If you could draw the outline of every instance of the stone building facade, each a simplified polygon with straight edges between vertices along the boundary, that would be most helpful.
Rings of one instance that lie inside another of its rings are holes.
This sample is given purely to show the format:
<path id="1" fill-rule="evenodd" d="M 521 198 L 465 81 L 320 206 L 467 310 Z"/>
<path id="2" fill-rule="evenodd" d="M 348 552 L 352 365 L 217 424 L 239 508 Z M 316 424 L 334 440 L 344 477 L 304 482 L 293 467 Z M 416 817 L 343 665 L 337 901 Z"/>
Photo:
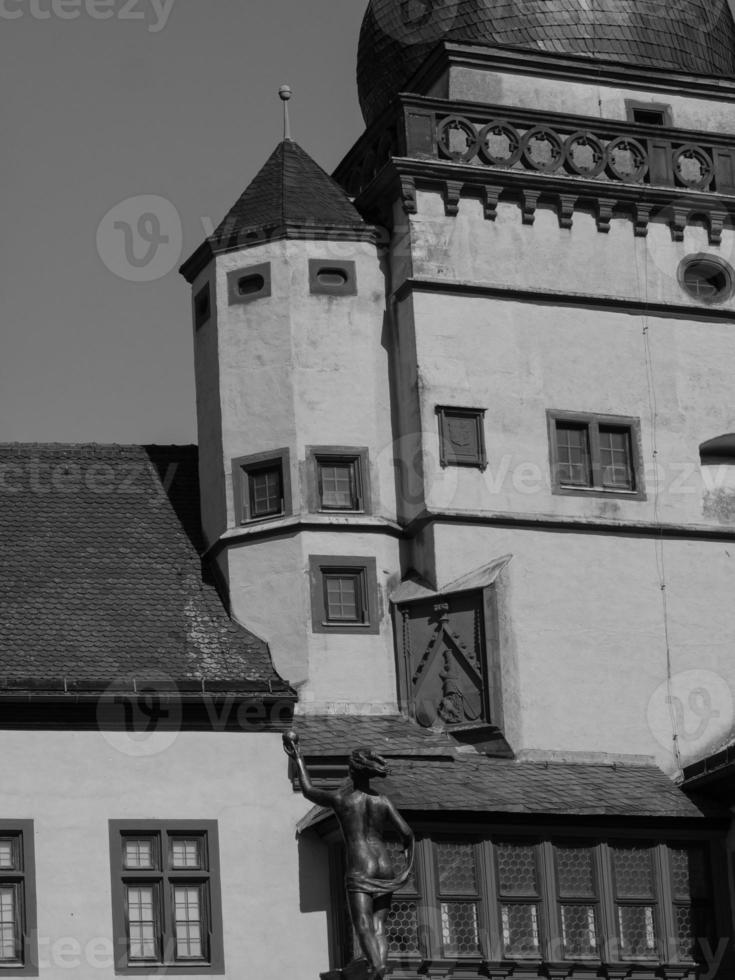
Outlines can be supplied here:
<path id="1" fill-rule="evenodd" d="M 491 0 L 411 4 L 371 0 L 360 39 L 358 82 L 367 129 L 330 178 L 293 140 L 282 141 L 220 225 L 181 268 L 192 293 L 199 448 L 5 447 L 18 493 L 7 497 L 2 755 L 12 775 L 0 841 L 0 965 L 11 975 L 74 975 L 309 976 L 346 965 L 355 949 L 342 898 L 340 837 L 329 813 L 311 812 L 294 791 L 280 733 L 295 726 L 313 779 L 326 787 L 343 779 L 350 749 L 368 744 L 389 760 L 386 788 L 417 833 L 417 864 L 389 919 L 392 976 L 509 978 L 725 978 L 732 972 L 732 752 L 735 445 L 731 376 L 735 311 L 735 26 L 726 3 L 684 0 L 664 11 L 657 0 Z"/>

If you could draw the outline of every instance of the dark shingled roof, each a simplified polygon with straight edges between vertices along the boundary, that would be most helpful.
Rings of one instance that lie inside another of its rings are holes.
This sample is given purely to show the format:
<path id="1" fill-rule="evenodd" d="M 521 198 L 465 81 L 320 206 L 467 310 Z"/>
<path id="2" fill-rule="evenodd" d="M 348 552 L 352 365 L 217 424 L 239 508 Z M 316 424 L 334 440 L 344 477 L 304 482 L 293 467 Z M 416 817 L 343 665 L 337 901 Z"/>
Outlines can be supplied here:
<path id="1" fill-rule="evenodd" d="M 224 682 L 228 690 L 289 690 L 274 670 L 266 643 L 230 620 L 214 586 L 202 573 L 196 446 L 0 445 L 0 688 L 58 689 L 59 678 L 103 684 L 115 680 L 160 676 L 175 681 Z"/>
<path id="2" fill-rule="evenodd" d="M 712 815 L 712 807 L 704 808 L 686 795 L 660 770 L 653 766 L 624 766 L 547 763 L 494 759 L 478 756 L 449 761 L 395 760 L 390 764 L 391 774 L 380 786 L 404 810 L 451 810 L 559 815 L 677 818 L 699 818 Z"/>
<path id="3" fill-rule="evenodd" d="M 442 41 L 516 47 L 568 55 L 580 55 L 605 61 L 701 74 L 735 75 L 735 26 L 726 0 L 679 0 L 675 3 L 652 0 L 562 0 L 439 0 L 429 5 L 414 4 L 415 10 L 398 0 L 371 0 L 364 19 L 359 44 L 357 76 L 360 101 L 366 121 L 372 123 L 396 93 L 402 90 L 435 45 Z"/>
<path id="4" fill-rule="evenodd" d="M 365 746 L 388 758 L 390 775 L 378 785 L 403 811 L 442 811 L 653 818 L 698 818 L 724 815 L 724 810 L 715 804 L 692 800 L 654 765 L 539 762 L 491 757 L 459 745 L 449 734 L 429 731 L 403 716 L 302 716 L 293 719 L 302 752 L 317 779 L 325 761 L 340 759 L 345 763 L 352 749 Z M 317 810 L 305 822 L 310 823 Z"/>
<path id="5" fill-rule="evenodd" d="M 249 231 L 269 230 L 271 237 L 288 226 L 311 226 L 366 229 L 366 224 L 339 185 L 293 140 L 284 140 L 279 144 L 256 176 L 208 240 L 213 248 L 230 247 L 240 243 Z"/>

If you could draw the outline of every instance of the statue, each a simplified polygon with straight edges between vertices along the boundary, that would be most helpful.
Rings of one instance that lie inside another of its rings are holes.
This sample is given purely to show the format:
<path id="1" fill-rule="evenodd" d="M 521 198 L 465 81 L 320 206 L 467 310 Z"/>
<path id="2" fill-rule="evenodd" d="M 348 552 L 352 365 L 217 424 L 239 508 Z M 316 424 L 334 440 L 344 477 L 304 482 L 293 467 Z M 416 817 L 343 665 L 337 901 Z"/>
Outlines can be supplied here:
<path id="1" fill-rule="evenodd" d="M 346 852 L 346 888 L 350 916 L 367 963 L 366 973 L 369 980 L 381 980 L 387 971 L 388 941 L 385 931 L 385 923 L 390 911 L 392 893 L 408 881 L 413 861 L 414 834 L 389 799 L 369 787 L 371 777 L 384 777 L 389 773 L 385 760 L 376 753 L 364 748 L 352 752 L 349 762 L 350 782 L 334 791 L 321 790 L 313 787 L 298 746 L 298 736 L 291 731 L 283 735 L 284 750 L 296 764 L 300 788 L 305 798 L 311 802 L 334 811 L 342 831 Z M 406 862 L 405 869 L 397 876 L 385 841 L 384 829 L 391 824 L 402 840 Z"/>

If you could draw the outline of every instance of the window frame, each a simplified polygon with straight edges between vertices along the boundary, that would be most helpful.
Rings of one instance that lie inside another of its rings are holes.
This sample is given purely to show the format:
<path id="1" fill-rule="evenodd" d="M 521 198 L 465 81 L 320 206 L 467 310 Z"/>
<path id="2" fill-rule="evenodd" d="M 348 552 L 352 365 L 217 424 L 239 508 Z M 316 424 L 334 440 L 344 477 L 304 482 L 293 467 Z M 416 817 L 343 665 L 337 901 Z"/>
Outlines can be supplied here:
<path id="1" fill-rule="evenodd" d="M 307 499 L 310 512 L 344 515 L 370 513 L 372 508 L 371 494 L 370 490 L 369 451 L 367 447 L 333 446 L 306 446 L 307 479 Z M 320 467 L 325 460 L 334 464 L 347 464 L 353 467 L 357 508 L 325 507 L 323 503 L 320 476 Z"/>
<path id="2" fill-rule="evenodd" d="M 320 555 L 309 555 L 309 572 L 311 599 L 312 632 L 326 634 L 374 635 L 380 632 L 380 615 L 377 585 L 376 561 L 375 557 Z M 358 581 L 363 612 L 363 621 L 329 620 L 326 595 L 326 583 L 329 575 L 335 575 L 341 573 L 355 575 Z"/>
<path id="3" fill-rule="evenodd" d="M 248 304 L 253 301 L 271 296 L 271 263 L 268 262 L 227 271 L 227 279 L 228 301 L 229 306 Z M 239 285 L 240 280 L 255 277 L 261 277 L 264 283 L 257 291 L 245 293 L 240 292 Z"/>
<path id="4" fill-rule="evenodd" d="M 419 953 L 390 956 L 393 977 L 413 977 L 424 972 L 425 964 L 454 964 L 461 975 L 494 975 L 493 968 L 515 968 L 514 975 L 546 975 L 550 967 L 597 976 L 602 966 L 647 980 L 662 976 L 662 966 L 672 966 L 677 976 L 685 966 L 691 970 L 702 961 L 680 957 L 670 859 L 672 850 L 679 848 L 704 848 L 709 888 L 708 905 L 712 938 L 728 935 L 729 911 L 725 857 L 724 832 L 682 830 L 669 826 L 660 828 L 580 827 L 563 829 L 549 824 L 541 828 L 496 825 L 491 830 L 476 823 L 456 827 L 453 831 L 434 820 L 409 820 L 416 835 L 415 888 L 402 888 L 394 894 L 394 903 L 406 900 L 417 904 L 416 925 Z M 656 956 L 649 959 L 619 958 L 611 850 L 610 846 L 651 846 L 655 896 Z M 438 875 L 434 874 L 434 842 L 439 840 L 475 845 L 479 897 L 477 923 L 480 952 L 476 955 L 443 956 Z M 504 952 L 496 843 L 535 847 L 538 894 L 539 954 L 512 958 Z M 560 907 L 563 902 L 556 867 L 555 846 L 593 848 L 594 901 L 598 909 L 597 957 L 564 958 Z M 342 844 L 335 826 L 323 831 L 335 855 L 331 860 L 332 868 L 342 869 Z M 348 946 L 333 945 L 333 964 L 338 964 L 350 950 Z M 341 895 L 342 878 L 333 878 L 334 895 Z"/>
<path id="5" fill-rule="evenodd" d="M 559 410 L 547 410 L 547 422 L 551 485 L 552 494 L 642 500 L 646 499 L 643 477 L 640 419 L 636 417 L 574 412 Z M 620 488 L 604 487 L 599 479 L 601 467 L 599 453 L 599 427 L 606 427 L 627 430 L 630 448 L 630 462 L 634 483 L 633 489 L 627 490 Z M 559 458 L 557 436 L 557 423 L 570 423 L 581 428 L 587 427 L 591 484 L 587 485 L 563 484 L 559 476 Z"/>
<path id="6" fill-rule="evenodd" d="M 36 876 L 35 869 L 34 827 L 33 820 L 22 820 L 0 819 L 0 839 L 12 838 L 18 867 L 0 869 L 0 887 L 14 887 L 16 897 L 17 939 L 20 955 L 15 961 L 0 961 L 0 976 L 38 976 Z"/>
<path id="7" fill-rule="evenodd" d="M 235 522 L 238 526 L 279 519 L 292 513 L 290 465 L 290 453 L 288 447 L 279 449 L 235 458 L 232 461 L 232 475 Z M 279 512 L 270 514 L 253 516 L 251 500 L 251 477 L 262 471 L 280 466 L 282 501 L 282 506 Z"/>
<path id="8" fill-rule="evenodd" d="M 652 102 L 648 102 L 630 99 L 625 99 L 626 116 L 628 121 L 640 125 L 669 128 L 674 125 L 671 104 Z M 661 123 L 647 122 L 635 118 L 636 111 L 641 111 L 649 113 L 660 113 L 662 118 Z"/>
<path id="9" fill-rule="evenodd" d="M 217 820 L 125 820 L 109 820 L 110 853 L 115 975 L 225 974 L 218 830 Z M 158 895 L 153 913 L 157 924 L 155 940 L 158 948 L 158 959 L 144 958 L 131 961 L 129 950 L 129 921 L 127 915 L 127 887 L 149 883 Z M 202 910 L 201 919 L 204 926 L 202 941 L 207 953 L 203 958 L 175 959 L 176 930 L 175 909 L 173 892 L 176 882 L 200 888 Z M 175 868 L 169 864 L 169 844 L 172 839 L 180 836 L 201 838 L 205 859 L 199 868 Z M 153 838 L 157 860 L 152 868 L 126 868 L 124 860 L 124 840 L 135 837 Z"/>
<path id="10" fill-rule="evenodd" d="M 435 409 L 438 421 L 439 437 L 439 454 L 441 467 L 456 466 L 484 470 L 487 466 L 487 457 L 484 434 L 484 420 L 486 409 L 461 406 L 437 405 Z M 474 423 L 476 444 L 477 449 L 475 453 L 461 454 L 451 447 L 448 431 L 448 424 L 451 416 L 466 418 Z"/>
<path id="11" fill-rule="evenodd" d="M 342 260 L 310 258 L 308 264 L 309 290 L 312 295 L 345 296 L 353 296 L 357 294 L 356 270 L 356 264 L 354 260 Z M 324 283 L 319 278 L 320 273 L 335 271 L 345 276 L 342 283 Z"/>

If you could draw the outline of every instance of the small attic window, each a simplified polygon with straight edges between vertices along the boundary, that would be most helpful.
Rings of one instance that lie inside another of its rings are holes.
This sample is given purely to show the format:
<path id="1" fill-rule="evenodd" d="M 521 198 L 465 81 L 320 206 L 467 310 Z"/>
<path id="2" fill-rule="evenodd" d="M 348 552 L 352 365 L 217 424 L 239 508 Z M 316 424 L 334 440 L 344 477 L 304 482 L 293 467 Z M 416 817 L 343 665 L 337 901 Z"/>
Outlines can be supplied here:
<path id="1" fill-rule="evenodd" d="M 680 263 L 678 275 L 680 285 L 691 297 L 705 304 L 711 304 L 721 302 L 729 298 L 733 290 L 733 272 L 730 266 L 718 257 L 702 254 L 697 254 L 686 258 Z"/>
<path id="2" fill-rule="evenodd" d="M 309 259 L 309 285 L 311 294 L 334 295 L 355 295 L 357 291 L 356 280 L 355 261 L 349 261 Z"/>
<path id="3" fill-rule="evenodd" d="M 200 329 L 211 318 L 211 301 L 210 284 L 206 283 L 198 292 L 194 299 L 194 321 L 196 330 Z"/>
<path id="4" fill-rule="evenodd" d="M 271 267 L 269 262 L 254 266 L 246 267 L 228 272 L 228 297 L 230 305 L 242 304 L 271 295 Z"/>
<path id="5" fill-rule="evenodd" d="M 665 104 L 638 102 L 631 100 L 626 100 L 626 112 L 629 121 L 654 126 L 669 126 L 673 125 L 671 110 L 669 105 Z"/>
<path id="6" fill-rule="evenodd" d="M 699 446 L 701 465 L 724 465 L 731 464 L 735 465 L 735 433 L 729 433 L 710 439 Z"/>

